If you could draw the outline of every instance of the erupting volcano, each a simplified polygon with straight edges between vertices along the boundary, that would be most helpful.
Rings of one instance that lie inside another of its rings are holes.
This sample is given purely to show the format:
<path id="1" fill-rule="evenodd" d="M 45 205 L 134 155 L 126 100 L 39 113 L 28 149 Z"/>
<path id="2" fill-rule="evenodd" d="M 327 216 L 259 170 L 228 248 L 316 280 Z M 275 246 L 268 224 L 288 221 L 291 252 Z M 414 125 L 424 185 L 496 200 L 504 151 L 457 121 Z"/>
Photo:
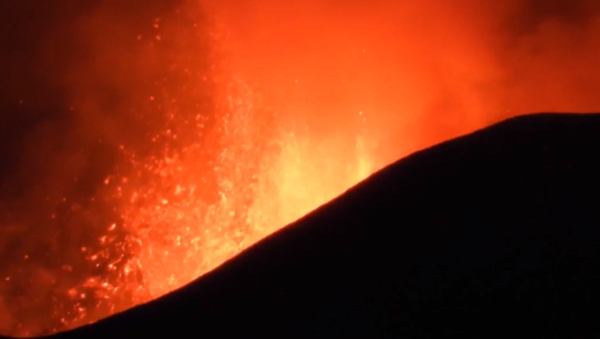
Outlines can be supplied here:
<path id="1" fill-rule="evenodd" d="M 166 77 L 154 81 L 144 100 L 140 100 L 125 109 L 136 112 L 136 127 L 145 133 L 132 144 L 133 139 L 119 134 L 110 140 L 97 139 L 99 144 L 110 142 L 115 163 L 86 203 L 63 196 L 54 202 L 57 207 L 47 217 L 60 232 L 90 232 L 95 237 L 52 235 L 59 241 L 69 239 L 63 248 L 70 254 L 60 256 L 63 262 L 44 264 L 37 254 L 23 252 L 20 263 L 4 274 L 6 286 L 28 289 L 45 289 L 48 295 L 41 300 L 19 302 L 7 296 L 3 300 L 3 317 L 15 321 L 4 325 L 12 335 L 29 336 L 64 330 L 94 321 L 172 291 L 215 267 L 253 243 L 336 196 L 374 171 L 377 167 L 370 157 L 368 148 L 375 139 L 368 136 L 367 114 L 357 110 L 346 114 L 335 133 L 315 130 L 315 121 L 307 121 L 306 116 L 329 113 L 312 113 L 313 107 L 297 105 L 282 107 L 263 98 L 260 86 L 250 83 L 230 60 L 225 28 L 216 19 L 203 21 L 201 29 L 194 20 L 193 6 L 189 5 L 172 13 L 170 30 L 162 31 L 162 18 L 153 19 L 153 35 L 131 36 L 129 40 L 144 52 L 146 67 L 167 67 Z M 77 102 L 88 119 L 100 118 L 99 124 L 104 127 L 96 102 Z M 207 69 L 193 62 L 213 62 Z M 78 93 L 96 100 L 95 93 Z M 120 58 L 119 51 L 109 51 L 115 58 Z M 38 314 L 31 316 L 33 306 L 39 309 Z M 206 41 L 208 50 L 198 50 Z M 100 218 L 94 214 L 110 211 Z M 133 62 L 123 57 L 125 64 Z M 184 19 L 186 24 L 175 22 Z"/>
<path id="2" fill-rule="evenodd" d="M 593 41 L 600 29 L 593 3 L 574 5 L 566 13 L 560 5 L 547 6 L 547 11 L 536 10 L 536 1 L 514 0 L 491 6 L 463 0 L 415 5 L 406 1 L 210 1 L 99 1 L 84 5 L 67 0 L 60 4 L 0 8 L 0 13 L 20 13 L 40 22 L 22 35 L 10 34 L 0 42 L 10 47 L 2 56 L 11 90 L 4 94 L 1 107 L 8 112 L 0 123 L 2 154 L 10 165 L 0 169 L 0 333 L 22 337 L 48 334 L 87 324 L 173 291 L 216 267 L 254 243 L 333 198 L 387 164 L 426 146 L 522 112 L 548 110 L 586 111 L 600 104 L 596 89 L 600 78 L 592 76 L 599 51 Z M 571 51 L 577 52 L 578 60 L 559 67 Z M 571 21 L 583 14 L 589 15 L 577 25 Z M 26 52 L 37 57 L 22 61 Z"/>

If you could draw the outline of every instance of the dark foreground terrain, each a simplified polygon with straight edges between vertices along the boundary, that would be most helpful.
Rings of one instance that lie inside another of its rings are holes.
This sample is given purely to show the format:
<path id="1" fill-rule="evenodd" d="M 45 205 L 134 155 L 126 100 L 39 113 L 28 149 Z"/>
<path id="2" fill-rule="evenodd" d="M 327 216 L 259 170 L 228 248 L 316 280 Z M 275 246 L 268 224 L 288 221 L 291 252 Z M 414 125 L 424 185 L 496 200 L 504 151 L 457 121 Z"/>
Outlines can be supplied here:
<path id="1" fill-rule="evenodd" d="M 335 200 L 266 239 L 213 272 L 165 297 L 92 325 L 54 336 L 58 338 L 341 338 L 415 337 L 446 338 L 450 335 L 478 338 L 503 337 L 556 337 L 573 338 L 599 335 L 600 277 L 600 115 L 537 114 L 515 118 L 412 155 L 382 170 Z"/>

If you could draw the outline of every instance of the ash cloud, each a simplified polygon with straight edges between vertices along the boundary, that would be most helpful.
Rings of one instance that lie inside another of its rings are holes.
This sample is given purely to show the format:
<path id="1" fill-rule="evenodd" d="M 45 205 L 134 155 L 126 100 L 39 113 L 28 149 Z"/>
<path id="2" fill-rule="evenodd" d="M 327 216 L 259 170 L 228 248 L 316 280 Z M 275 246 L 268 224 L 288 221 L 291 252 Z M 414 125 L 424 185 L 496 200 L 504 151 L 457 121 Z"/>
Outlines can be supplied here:
<path id="1" fill-rule="evenodd" d="M 510 37 L 509 41 L 499 53 L 499 58 L 503 61 L 508 72 L 504 79 L 503 98 L 509 107 L 514 107 L 520 111 L 597 111 L 600 104 L 596 89 L 600 83 L 600 73 L 594 65 L 600 58 L 600 49 L 597 43 L 600 32 L 600 7 L 596 1 L 551 1 L 544 5 L 538 1 L 531 1 L 527 7 L 529 16 L 517 13 L 513 18 L 520 18 L 520 23 L 512 25 L 515 35 Z"/>

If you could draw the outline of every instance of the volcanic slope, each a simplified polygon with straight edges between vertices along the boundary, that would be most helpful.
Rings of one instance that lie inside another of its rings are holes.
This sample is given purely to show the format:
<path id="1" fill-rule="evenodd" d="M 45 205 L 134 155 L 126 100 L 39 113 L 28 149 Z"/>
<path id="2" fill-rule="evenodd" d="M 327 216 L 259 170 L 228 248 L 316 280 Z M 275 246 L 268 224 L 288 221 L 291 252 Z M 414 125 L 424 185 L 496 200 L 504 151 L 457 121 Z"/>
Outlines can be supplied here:
<path id="1" fill-rule="evenodd" d="M 220 338 L 369 338 L 390 337 L 407 338 L 458 335 L 481 338 L 514 336 L 531 337 L 576 337 L 600 334 L 597 322 L 600 304 L 600 203 L 600 114 L 533 114 L 510 119 L 484 129 L 413 154 L 385 168 L 331 202 L 260 242 L 212 272 L 167 296 L 91 325 L 54 336 L 58 338 L 183 338 L 187 337 Z"/>

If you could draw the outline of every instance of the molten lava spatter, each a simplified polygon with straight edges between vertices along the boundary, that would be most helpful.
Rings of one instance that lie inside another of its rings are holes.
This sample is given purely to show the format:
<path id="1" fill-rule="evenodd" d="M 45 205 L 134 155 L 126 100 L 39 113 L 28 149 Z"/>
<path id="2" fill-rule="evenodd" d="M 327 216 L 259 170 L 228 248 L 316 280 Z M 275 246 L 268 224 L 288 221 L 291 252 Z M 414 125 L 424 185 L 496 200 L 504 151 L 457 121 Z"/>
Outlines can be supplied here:
<path id="1" fill-rule="evenodd" d="M 325 131 L 306 118 L 314 107 L 271 105 L 259 86 L 247 81 L 230 62 L 225 29 L 215 24 L 211 34 L 214 54 L 219 56 L 210 74 L 197 74 L 185 53 L 201 53 L 197 51 L 185 51 L 172 66 L 188 79 L 183 86 L 174 89 L 167 79 L 161 79 L 156 93 L 148 93 L 147 102 L 131 108 L 148 115 L 152 122 L 161 121 L 165 124 L 158 134 L 149 135 L 143 153 L 125 144 L 118 145 L 118 164 L 112 174 L 104 178 L 91 204 L 101 202 L 112 208 L 100 236 L 89 245 L 82 246 L 75 255 L 84 259 L 89 267 L 85 279 L 75 279 L 69 284 L 54 287 L 49 293 L 49 300 L 60 300 L 53 307 L 53 318 L 46 320 L 12 318 L 11 335 L 30 336 L 61 331 L 95 321 L 143 302 L 149 301 L 182 286 L 212 269 L 264 237 L 333 198 L 377 169 L 368 152 L 373 137 L 366 134 L 365 113 L 357 109 L 341 115 L 352 116 L 355 121 Z M 193 104 L 197 85 L 213 81 L 213 112 Z M 149 41 L 150 46 L 169 42 L 170 35 L 160 33 L 161 21 L 158 17 L 152 24 L 157 34 L 151 37 L 134 37 L 134 41 Z M 68 261 L 61 266 L 64 272 L 85 272 Z M 19 284 L 26 281 L 21 270 L 3 279 L 20 279 Z"/>
<path id="2" fill-rule="evenodd" d="M 122 219 L 118 226 L 127 234 L 126 241 L 117 244 L 108 242 L 106 246 L 123 246 L 123 255 L 110 264 L 109 269 L 120 270 L 116 279 L 108 284 L 89 280 L 99 291 L 109 289 L 109 294 L 131 294 L 133 303 L 145 302 L 176 289 L 207 272 L 262 238 L 336 196 L 371 173 L 376 169 L 369 157 L 363 135 L 336 134 L 316 136 L 311 134 L 310 127 L 281 112 L 271 111 L 263 106 L 254 89 L 232 75 L 219 96 L 225 102 L 220 107 L 214 124 L 208 133 L 202 123 L 195 126 L 202 130 L 203 140 L 176 151 L 166 151 L 162 157 L 152 157 L 139 161 L 123 150 L 124 155 L 131 160 L 131 172 L 129 176 L 107 178 L 105 183 L 113 189 Z M 106 236 L 99 240 L 103 243 L 117 226 L 113 224 L 108 227 Z M 121 310 L 134 304 L 116 306 Z"/>

